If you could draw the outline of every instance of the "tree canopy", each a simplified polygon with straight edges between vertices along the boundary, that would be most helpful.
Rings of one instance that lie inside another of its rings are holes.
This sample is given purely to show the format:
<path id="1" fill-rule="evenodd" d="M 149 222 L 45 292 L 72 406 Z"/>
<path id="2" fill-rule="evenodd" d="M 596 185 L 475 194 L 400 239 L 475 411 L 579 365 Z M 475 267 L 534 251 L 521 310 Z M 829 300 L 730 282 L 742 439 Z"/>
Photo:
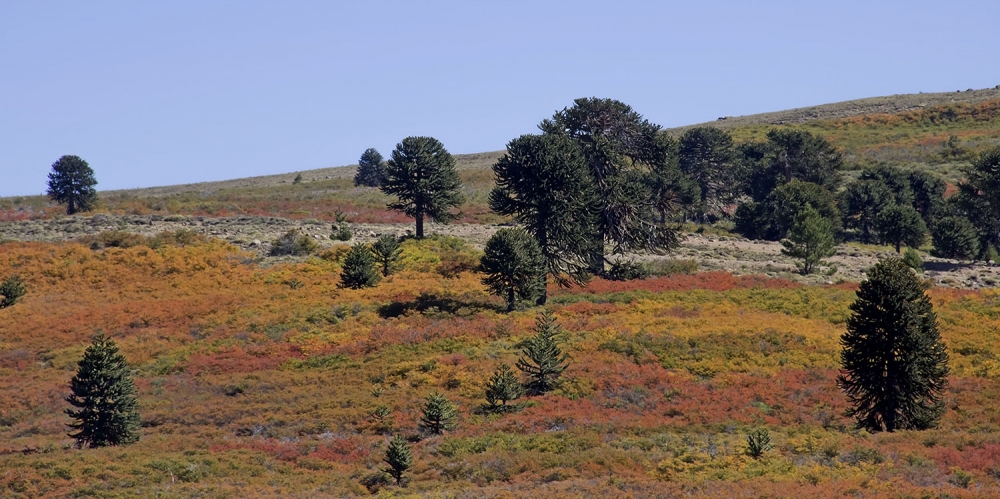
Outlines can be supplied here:
<path id="1" fill-rule="evenodd" d="M 94 186 L 98 184 L 93 170 L 86 161 L 75 155 L 64 155 L 52 164 L 52 170 L 48 176 L 48 186 L 47 195 L 53 200 L 67 206 L 67 214 L 71 215 L 81 211 L 90 211 L 97 203 L 97 192 Z"/>
<path id="2" fill-rule="evenodd" d="M 398 200 L 387 204 L 389 208 L 403 213 L 414 218 L 416 227 L 415 233 L 418 238 L 424 237 L 424 218 L 428 217 L 437 222 L 446 223 L 454 219 L 455 215 L 450 210 L 461 205 L 464 201 L 464 196 L 459 192 L 461 181 L 455 168 L 455 161 L 451 155 L 438 140 L 431 137 L 407 137 L 397 145 L 386 165 L 381 190 L 388 195 L 396 196 Z"/>
<path id="3" fill-rule="evenodd" d="M 354 186 L 380 187 L 385 173 L 385 165 L 382 155 L 374 148 L 368 148 L 359 159 L 358 168 L 354 177 Z"/>

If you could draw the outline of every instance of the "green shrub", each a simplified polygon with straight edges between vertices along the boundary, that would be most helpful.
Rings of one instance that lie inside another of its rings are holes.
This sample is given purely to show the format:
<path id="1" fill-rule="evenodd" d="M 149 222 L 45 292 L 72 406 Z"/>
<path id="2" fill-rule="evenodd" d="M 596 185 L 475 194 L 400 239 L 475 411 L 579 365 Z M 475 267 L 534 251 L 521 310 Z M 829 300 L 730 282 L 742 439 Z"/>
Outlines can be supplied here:
<path id="1" fill-rule="evenodd" d="M 643 266 L 632 261 L 620 261 L 613 263 L 605 275 L 608 280 L 621 281 L 639 280 L 649 277 L 649 271 Z"/>
<path id="2" fill-rule="evenodd" d="M 270 256 L 299 255 L 304 255 L 311 254 L 319 248 L 319 244 L 307 235 L 301 234 L 295 229 L 291 229 L 272 243 L 272 247 L 270 251 Z"/>
<path id="3" fill-rule="evenodd" d="M 339 287 L 344 288 L 359 289 L 376 286 L 380 280 L 380 275 L 375 269 L 375 257 L 367 246 L 359 243 L 354 245 L 348 252 L 344 260 Z"/>
<path id="4" fill-rule="evenodd" d="M 765 452 L 773 448 L 769 432 L 766 428 L 758 428 L 748 431 L 746 439 L 747 447 L 746 454 L 754 459 L 760 459 Z"/>
<path id="5" fill-rule="evenodd" d="M 335 224 L 331 226 L 332 232 L 330 238 L 331 240 L 342 241 L 348 241 L 354 236 L 351 230 L 346 224 L 344 225 Z"/>
<path id="6" fill-rule="evenodd" d="M 919 272 L 923 270 L 923 262 L 918 251 L 912 248 L 908 248 L 903 254 L 902 261 L 908 266 Z"/>
<path id="7" fill-rule="evenodd" d="M 26 289 L 24 283 L 18 275 L 12 275 L 5 279 L 0 285 L 0 309 L 9 307 L 13 305 L 26 293 Z"/>

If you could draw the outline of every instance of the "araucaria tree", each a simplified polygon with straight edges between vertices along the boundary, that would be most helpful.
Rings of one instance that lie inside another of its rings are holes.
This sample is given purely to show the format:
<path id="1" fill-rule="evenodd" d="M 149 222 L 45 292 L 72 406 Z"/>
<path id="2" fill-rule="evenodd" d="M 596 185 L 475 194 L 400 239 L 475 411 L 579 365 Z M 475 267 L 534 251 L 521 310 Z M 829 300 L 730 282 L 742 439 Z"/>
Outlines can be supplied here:
<path id="1" fill-rule="evenodd" d="M 596 224 L 600 206 L 585 158 L 575 141 L 565 135 L 545 134 L 541 135 L 524 135 L 509 142 L 506 153 L 492 166 L 497 186 L 490 193 L 489 206 L 497 214 L 512 216 L 536 239 L 544 259 L 545 269 L 541 291 L 537 303 L 542 306 L 546 300 L 544 281 L 550 275 L 564 286 L 572 280 L 584 281 L 591 246 L 598 230 Z"/>
<path id="2" fill-rule="evenodd" d="M 345 257 L 341 274 L 341 280 L 339 287 L 343 288 L 358 289 L 376 286 L 380 279 L 380 275 L 375 269 L 375 257 L 367 246 L 359 242 L 350 248 Z"/>
<path id="3" fill-rule="evenodd" d="M 803 260 L 797 264 L 802 274 L 808 275 L 814 271 L 816 266 L 821 264 L 823 258 L 831 256 L 835 253 L 831 221 L 819 214 L 810 204 L 806 204 L 796 217 L 794 224 L 789 230 L 787 239 L 780 241 L 783 247 L 782 254 Z"/>
<path id="4" fill-rule="evenodd" d="M 417 238 L 423 238 L 425 217 L 444 224 L 456 218 L 450 210 L 461 205 L 464 201 L 464 197 L 459 191 L 461 184 L 453 158 L 439 141 L 430 137 L 407 137 L 397 145 L 386 165 L 381 190 L 388 195 L 396 196 L 398 200 L 387 205 L 391 209 L 400 211 L 415 219 L 415 234 Z"/>
<path id="5" fill-rule="evenodd" d="M 521 228 L 504 228 L 497 231 L 486 243 L 480 265 L 482 272 L 486 274 L 481 281 L 495 295 L 503 297 L 507 303 L 507 312 L 513 311 L 519 301 L 534 300 L 544 291 L 545 261 L 538 245 L 534 238 Z"/>
<path id="6" fill-rule="evenodd" d="M 84 160 L 74 155 L 64 155 L 52 164 L 52 170 L 48 176 L 48 186 L 47 195 L 53 200 L 67 206 L 67 214 L 71 215 L 81 211 L 91 210 L 97 202 L 97 192 L 94 187 L 97 183 L 94 172 Z"/>
<path id="7" fill-rule="evenodd" d="M 557 387 L 558 379 L 568 366 L 567 357 L 558 346 L 558 336 L 562 333 L 562 329 L 550 312 L 546 311 L 536 319 L 535 336 L 525 340 L 522 352 L 523 356 L 518 359 L 516 367 L 527 375 L 528 381 L 525 386 L 530 394 L 543 394 Z"/>
<path id="8" fill-rule="evenodd" d="M 512 408 L 507 403 L 520 397 L 524 392 L 523 387 L 518 380 L 514 372 L 508 364 L 501 364 L 486 384 L 485 397 L 487 402 L 483 409 L 487 412 L 494 413 L 503 413 L 508 411 Z"/>
<path id="9" fill-rule="evenodd" d="M 139 440 L 140 422 L 137 394 L 128 363 L 113 340 L 98 333 L 84 353 L 83 358 L 79 361 L 76 375 L 72 379 L 70 385 L 72 393 L 65 399 L 74 407 L 65 411 L 74 421 L 68 425 L 73 431 L 68 435 L 75 439 L 79 448 L 86 446 L 91 448 L 132 444 Z"/>
<path id="10" fill-rule="evenodd" d="M 902 429 L 925 429 L 934 427 L 945 410 L 941 396 L 947 385 L 948 355 L 939 335 L 935 313 L 918 277 L 901 259 L 888 259 L 878 263 L 868 270 L 866 280 L 860 283 L 856 301 L 849 307 L 853 313 L 847 322 L 847 331 L 841 338 L 841 359 L 842 371 L 837 380 L 838 385 L 846 394 L 851 405 L 848 413 L 856 419 L 858 427 L 872 432 Z"/>
<path id="11" fill-rule="evenodd" d="M 397 485 L 401 484 L 404 473 L 408 471 L 413 465 L 413 458 L 411 449 L 406 440 L 401 435 L 396 435 L 390 441 L 383 460 L 389 467 L 381 470 L 393 477 Z"/>
<path id="12" fill-rule="evenodd" d="M 17 275 L 13 275 L 4 279 L 0 284 L 0 309 L 12 306 L 27 292 L 23 280 Z"/>
<path id="13" fill-rule="evenodd" d="M 383 277 L 387 277 L 399 270 L 399 260 L 402 253 L 399 239 L 391 234 L 386 234 L 379 237 L 371 246 L 371 251 L 379 267 Z"/>
<path id="14" fill-rule="evenodd" d="M 354 178 L 354 186 L 380 187 L 384 174 L 385 164 L 381 155 L 375 148 L 368 148 L 362 155 L 359 160 L 359 165 Z"/>
<path id="15" fill-rule="evenodd" d="M 638 250 L 653 251 L 667 251 L 680 244 L 676 229 L 658 220 L 656 207 L 663 193 L 654 193 L 650 186 L 650 178 L 668 163 L 671 142 L 660 135 L 660 126 L 649 122 L 627 105 L 613 99 L 583 98 L 574 100 L 574 106 L 558 112 L 549 120 L 544 120 L 538 127 L 547 134 L 568 136 L 578 144 L 585 159 L 600 202 L 599 216 L 589 252 L 588 264 L 591 274 L 602 275 L 605 269 L 605 245 L 610 242 L 612 253 L 617 254 Z"/>
<path id="16" fill-rule="evenodd" d="M 700 221 L 704 218 L 706 212 L 716 211 L 733 200 L 739 193 L 741 176 L 739 171 L 735 147 L 731 136 L 726 131 L 713 127 L 698 127 L 689 130 L 682 135 L 679 142 L 679 166 L 681 171 L 696 182 L 698 186 L 700 202 L 695 210 Z"/>
<path id="17" fill-rule="evenodd" d="M 451 430 L 456 427 L 458 414 L 456 407 L 443 395 L 437 392 L 435 392 L 428 396 L 422 408 L 422 413 L 419 424 L 420 428 L 428 433 L 438 435 L 442 434 L 446 430 Z"/>

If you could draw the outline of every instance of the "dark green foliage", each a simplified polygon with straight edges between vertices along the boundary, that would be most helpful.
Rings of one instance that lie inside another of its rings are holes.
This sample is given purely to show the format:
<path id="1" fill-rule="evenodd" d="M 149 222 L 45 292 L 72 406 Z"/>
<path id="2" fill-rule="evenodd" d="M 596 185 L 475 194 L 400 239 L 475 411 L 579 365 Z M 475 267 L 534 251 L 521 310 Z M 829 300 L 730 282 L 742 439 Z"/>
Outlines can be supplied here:
<path id="1" fill-rule="evenodd" d="M 568 136 L 579 145 L 585 159 L 601 205 L 597 225 L 598 229 L 593 236 L 588 264 L 591 273 L 604 274 L 605 242 L 612 244 L 612 253 L 618 254 L 635 250 L 658 251 L 670 250 L 679 244 L 676 229 L 657 220 L 657 206 L 662 204 L 663 195 L 652 190 L 648 182 L 650 174 L 670 161 L 671 141 L 660 134 L 660 127 L 644 119 L 628 105 L 612 99 L 583 98 L 574 100 L 574 106 L 555 113 L 552 119 L 543 121 L 538 127 L 547 134 Z"/>
<path id="2" fill-rule="evenodd" d="M 903 244 L 913 248 L 918 248 L 926 238 L 927 228 L 919 213 L 915 209 L 908 205 L 891 204 L 883 209 L 875 219 L 875 228 L 882 243 L 893 245 L 898 254 Z"/>
<path id="3" fill-rule="evenodd" d="M 937 257 L 964 260 L 970 260 L 977 257 L 979 253 L 979 239 L 975 229 L 971 223 L 963 217 L 957 216 L 947 216 L 937 220 L 932 229 L 931 234 L 934 248 L 933 253 Z"/>
<path id="4" fill-rule="evenodd" d="M 908 248 L 903 254 L 902 259 L 904 263 L 911 268 L 918 272 L 923 271 L 923 261 L 919 253 L 916 249 L 912 248 Z"/>
<path id="5" fill-rule="evenodd" d="M 736 151 L 732 138 L 727 132 L 713 127 L 698 127 L 686 131 L 679 140 L 679 169 L 697 184 L 699 201 L 697 211 L 698 220 L 703 221 L 705 212 L 717 212 L 732 201 L 739 193 L 741 177 Z"/>
<path id="6" fill-rule="evenodd" d="M 332 233 L 331 231 L 330 239 L 338 241 L 348 241 L 353 238 L 353 234 L 349 226 L 345 224 L 346 225 L 333 224 L 331 227 Z"/>
<path id="7" fill-rule="evenodd" d="M 390 440 L 383 461 L 389 466 L 381 471 L 391 476 L 395 481 L 397 485 L 401 484 L 403 476 L 413 465 L 413 460 L 412 451 L 406 440 L 400 435 L 396 435 Z"/>
<path id="8" fill-rule="evenodd" d="M 522 228 L 504 228 L 497 231 L 486 243 L 480 262 L 480 270 L 487 275 L 481 281 L 493 294 L 504 298 L 507 303 L 507 312 L 513 311 L 518 302 L 528 300 L 533 301 L 542 294 L 545 283 L 545 259 L 535 239 Z"/>
<path id="9" fill-rule="evenodd" d="M 1000 145 L 984 152 L 974 160 L 967 172 L 968 176 L 968 183 L 960 186 L 960 194 L 964 194 L 969 199 L 965 201 L 966 215 L 980 230 L 980 251 L 983 256 L 991 249 L 995 252 L 1000 246 Z"/>
<path id="10" fill-rule="evenodd" d="M 937 328 L 936 315 L 919 279 L 901 259 L 888 259 L 880 262 L 868 270 L 866 280 L 860 283 L 856 301 L 849 307 L 853 313 L 847 322 L 847 331 L 841 338 L 841 359 L 842 371 L 837 381 L 839 387 L 845 391 L 851 405 L 848 414 L 856 419 L 858 427 L 873 432 L 885 430 L 890 432 L 900 429 L 927 429 L 935 426 L 945 410 L 941 397 L 947 384 L 948 355 Z"/>
<path id="11" fill-rule="evenodd" d="M 380 153 L 375 148 L 368 148 L 362 155 L 359 160 L 359 165 L 354 178 L 354 186 L 380 187 L 385 174 L 385 163 Z"/>
<path id="12" fill-rule="evenodd" d="M 568 284 L 567 275 L 578 282 L 583 282 L 591 245 L 597 230 L 596 224 L 600 206 L 585 159 L 576 143 L 566 135 L 524 135 L 507 143 L 507 153 L 492 166 L 497 185 L 490 194 L 490 209 L 499 214 L 512 216 L 536 239 L 545 261 L 546 276 L 551 275 L 562 285 Z M 545 304 L 544 286 L 538 304 Z"/>
<path id="13" fill-rule="evenodd" d="M 366 244 L 358 243 L 351 247 L 345 256 L 341 274 L 341 281 L 338 286 L 342 288 L 359 289 L 376 286 L 380 280 L 380 276 L 375 267 L 375 257 Z"/>
<path id="14" fill-rule="evenodd" d="M 23 280 L 17 275 L 12 275 L 0 282 L 0 309 L 9 307 L 13 305 L 22 297 L 26 294 L 26 290 Z"/>
<path id="15" fill-rule="evenodd" d="M 817 265 L 821 264 L 823 258 L 831 256 L 835 253 L 832 225 L 829 219 L 823 217 L 807 203 L 797 215 L 794 223 L 788 234 L 788 238 L 781 241 L 783 248 L 781 254 L 803 260 L 797 264 L 801 272 L 806 275 L 812 273 Z"/>
<path id="16" fill-rule="evenodd" d="M 799 212 L 809 203 L 821 216 L 830 222 L 832 231 L 836 234 L 840 228 L 840 212 L 830 191 L 816 184 L 794 180 L 777 188 L 760 203 L 747 203 L 739 207 L 735 215 L 735 231 L 748 238 L 777 241 L 787 236 L 788 230 L 792 227 Z"/>
<path id="17" fill-rule="evenodd" d="M 748 431 L 746 438 L 747 447 L 746 454 L 754 459 L 760 459 L 765 452 L 773 448 L 769 432 L 766 428 L 759 428 Z"/>
<path id="18" fill-rule="evenodd" d="M 978 238 L 979 251 L 975 258 L 985 261 L 987 253 L 995 252 L 997 247 L 1000 247 L 1000 216 L 994 215 L 993 210 L 986 196 L 974 186 L 968 183 L 959 184 L 959 192 L 948 199 L 948 204 L 953 214 L 966 218 L 971 223 L 975 230 Z"/>
<path id="19" fill-rule="evenodd" d="M 94 172 L 84 160 L 77 156 L 71 155 L 64 155 L 52 164 L 52 170 L 48 176 L 48 186 L 47 195 L 56 202 L 67 205 L 67 214 L 71 215 L 81 211 L 90 211 L 97 203 L 97 192 L 94 187 L 97 183 Z"/>
<path id="20" fill-rule="evenodd" d="M 889 187 L 883 182 L 876 180 L 861 180 L 849 184 L 841 196 L 841 206 L 845 227 L 859 230 L 859 239 L 866 244 L 871 242 L 875 231 L 875 222 L 878 215 L 884 208 L 894 203 L 895 196 Z"/>
<path id="21" fill-rule="evenodd" d="M 298 255 L 307 255 L 312 253 L 319 248 L 319 244 L 307 235 L 301 234 L 295 229 L 291 229 L 273 242 L 269 254 L 271 256 Z"/>
<path id="22" fill-rule="evenodd" d="M 906 172 L 896 167 L 888 165 L 880 165 L 864 169 L 859 177 L 859 181 L 868 181 L 880 183 L 886 187 L 893 195 L 892 201 L 897 204 L 912 205 L 914 198 L 914 193 L 911 186 L 910 175 Z"/>
<path id="23" fill-rule="evenodd" d="M 83 357 L 79 362 L 77 372 L 70 382 L 71 394 L 66 399 L 74 408 L 64 411 L 74 421 L 68 425 L 73 431 L 67 435 L 76 440 L 77 448 L 126 445 L 138 441 L 140 434 L 140 421 L 137 394 L 128 363 L 113 340 L 99 333 L 93 339 L 92 343 L 85 351 Z"/>
<path id="24" fill-rule="evenodd" d="M 817 184 L 831 192 L 836 190 L 840 182 L 840 170 L 843 164 L 842 155 L 822 137 L 803 131 L 771 129 L 767 135 L 767 142 L 761 144 L 742 146 L 740 150 L 747 169 L 747 178 L 743 190 L 756 201 L 763 201 L 776 187 L 795 180 Z"/>
<path id="25" fill-rule="evenodd" d="M 400 266 L 399 262 L 402 251 L 398 238 L 390 234 L 381 235 L 372 245 L 371 250 L 380 269 L 382 276 L 387 277 L 399 270 Z"/>
<path id="26" fill-rule="evenodd" d="M 457 424 L 458 413 L 456 407 L 440 393 L 434 392 L 427 397 L 422 409 L 422 414 L 420 420 L 420 428 L 424 431 L 431 434 L 438 435 L 442 434 L 445 430 L 453 430 Z"/>
<path id="27" fill-rule="evenodd" d="M 301 172 L 294 177 L 293 182 L 294 185 L 297 185 L 301 183 L 303 178 L 301 174 Z"/>
<path id="28" fill-rule="evenodd" d="M 562 333 L 562 329 L 550 312 L 546 311 L 536 319 L 535 336 L 524 341 L 522 352 L 523 356 L 518 359 L 516 367 L 528 376 L 527 391 L 532 394 L 543 394 L 555 388 L 562 373 L 568 366 L 567 357 L 558 346 L 558 336 Z"/>
<path id="29" fill-rule="evenodd" d="M 615 261 L 606 272 L 605 278 L 609 280 L 620 281 L 624 281 L 644 279 L 650 275 L 648 270 L 643 266 L 632 261 Z"/>
<path id="30" fill-rule="evenodd" d="M 944 208 L 946 184 L 940 177 L 929 172 L 914 170 L 909 173 L 910 186 L 913 193 L 913 201 L 912 206 L 920 213 L 927 226 L 932 226 L 941 214 Z"/>
<path id="31" fill-rule="evenodd" d="M 489 413 L 503 413 L 511 410 L 511 406 L 507 405 L 510 401 L 515 400 L 522 396 L 525 391 L 510 366 L 506 364 L 501 364 L 486 384 L 485 397 L 487 402 L 482 409 Z"/>
<path id="32" fill-rule="evenodd" d="M 461 182 L 456 169 L 454 159 L 439 141 L 430 137 L 407 137 L 397 145 L 386 165 L 380 189 L 386 194 L 398 197 L 398 201 L 388 204 L 389 208 L 403 213 L 414 218 L 416 227 L 415 234 L 418 239 L 424 236 L 423 226 L 425 217 L 443 223 L 447 223 L 456 217 L 449 209 L 462 205 L 464 198 L 459 192 Z"/>

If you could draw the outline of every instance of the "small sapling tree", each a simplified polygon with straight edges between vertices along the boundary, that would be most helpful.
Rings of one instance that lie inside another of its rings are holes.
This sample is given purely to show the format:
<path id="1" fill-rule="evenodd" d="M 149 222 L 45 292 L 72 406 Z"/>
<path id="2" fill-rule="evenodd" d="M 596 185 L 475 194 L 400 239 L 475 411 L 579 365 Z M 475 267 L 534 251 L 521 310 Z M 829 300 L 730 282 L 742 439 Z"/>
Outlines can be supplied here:
<path id="1" fill-rule="evenodd" d="M 139 441 L 140 419 L 136 389 L 130 371 L 129 365 L 113 340 L 99 333 L 93 339 L 92 343 L 85 351 L 83 357 L 79 362 L 77 372 L 70 382 L 71 394 L 65 399 L 74 407 L 65 411 L 74 421 L 68 425 L 73 431 L 68 435 L 76 440 L 78 449 L 86 446 L 90 448 L 125 445 Z"/>
<path id="2" fill-rule="evenodd" d="M 375 257 L 367 246 L 361 243 L 352 246 L 345 257 L 341 274 L 341 280 L 339 287 L 343 288 L 358 289 L 373 287 L 377 285 L 380 279 L 379 273 L 375 269 Z"/>
<path id="3" fill-rule="evenodd" d="M 441 435 L 444 431 L 456 428 L 458 413 L 456 407 L 446 398 L 438 392 L 434 392 L 427 397 L 422 409 L 422 415 L 420 419 L 420 428 L 426 432 L 435 435 Z"/>
<path id="4" fill-rule="evenodd" d="M 398 237 L 390 234 L 380 236 L 372 245 L 371 249 L 383 277 L 387 277 L 399 270 L 400 265 L 399 262 L 402 251 Z"/>
<path id="5" fill-rule="evenodd" d="M 493 413 L 501 413 L 508 412 L 512 407 L 507 405 L 510 401 L 515 400 L 521 396 L 524 392 L 523 388 L 510 366 L 506 364 L 501 364 L 486 384 L 485 396 L 487 403 L 483 408 L 486 412 Z"/>
<path id="6" fill-rule="evenodd" d="M 567 357 L 558 346 L 558 336 L 562 333 L 562 329 L 550 312 L 546 311 L 536 319 L 535 336 L 526 339 L 522 350 L 523 356 L 518 359 L 516 367 L 528 376 L 527 391 L 532 394 L 542 394 L 552 390 L 556 387 L 558 379 L 568 366 Z"/>
<path id="7" fill-rule="evenodd" d="M 493 294 L 504 298 L 507 303 L 507 311 L 512 312 L 519 301 L 534 301 L 542 292 L 545 281 L 545 259 L 535 239 L 521 228 L 504 228 L 496 232 L 486 243 L 483 255 L 480 260 L 480 269 L 486 274 L 482 281 Z"/>

